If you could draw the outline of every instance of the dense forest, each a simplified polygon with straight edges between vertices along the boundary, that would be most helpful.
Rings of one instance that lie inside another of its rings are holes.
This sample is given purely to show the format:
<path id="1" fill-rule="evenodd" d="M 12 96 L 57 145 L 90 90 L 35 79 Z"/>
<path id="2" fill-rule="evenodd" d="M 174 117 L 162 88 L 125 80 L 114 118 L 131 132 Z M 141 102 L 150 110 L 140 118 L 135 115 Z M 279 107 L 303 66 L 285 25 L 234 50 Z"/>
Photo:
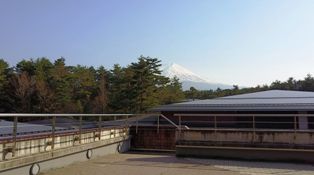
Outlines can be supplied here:
<path id="1" fill-rule="evenodd" d="M 52 63 L 49 59 L 45 58 L 22 60 L 13 67 L 9 67 L 8 63 L 4 59 L 0 59 L 0 112 L 37 113 L 134 113 L 143 112 L 156 105 L 173 103 L 184 100 L 184 94 L 178 79 L 174 78 L 170 79 L 161 75 L 161 61 L 155 58 L 146 57 L 140 56 L 136 62 L 132 63 L 125 67 L 115 64 L 111 70 L 107 70 L 102 66 L 98 68 L 82 66 L 66 66 L 64 58 L 57 59 Z"/>
<path id="2" fill-rule="evenodd" d="M 240 88 L 236 85 L 231 89 L 219 89 L 214 90 L 200 91 L 192 87 L 187 91 L 182 91 L 182 86 L 177 78 L 170 79 L 161 75 L 161 61 L 155 58 L 140 56 L 137 61 L 123 67 L 118 64 L 114 65 L 112 69 L 108 70 L 101 66 L 97 68 L 78 65 L 76 66 L 69 66 L 65 64 L 65 58 L 58 59 L 53 62 L 46 58 L 30 59 L 21 61 L 14 66 L 10 67 L 4 59 L 0 59 L 0 113 L 10 113 L 14 112 L 19 113 L 142 113 L 153 107 L 158 105 L 169 104 L 189 100 L 214 98 L 218 97 L 274 89 L 308 91 L 314 91 L 314 79 L 310 74 L 302 80 L 297 80 L 290 78 L 285 82 L 276 81 L 269 85 L 259 86 L 248 88 Z"/>
<path id="3" fill-rule="evenodd" d="M 295 79 L 291 77 L 286 81 L 278 81 L 278 80 L 273 82 L 269 85 L 257 86 L 256 87 L 240 88 L 236 85 L 234 85 L 232 89 L 223 89 L 223 90 L 219 88 L 215 90 L 206 90 L 200 91 L 192 87 L 191 86 L 190 90 L 184 92 L 186 98 L 191 100 L 200 99 L 207 99 L 226 96 L 233 95 L 263 91 L 268 90 L 285 90 L 306 91 L 314 91 L 314 77 L 313 77 L 309 74 L 302 80 L 295 80 Z"/>

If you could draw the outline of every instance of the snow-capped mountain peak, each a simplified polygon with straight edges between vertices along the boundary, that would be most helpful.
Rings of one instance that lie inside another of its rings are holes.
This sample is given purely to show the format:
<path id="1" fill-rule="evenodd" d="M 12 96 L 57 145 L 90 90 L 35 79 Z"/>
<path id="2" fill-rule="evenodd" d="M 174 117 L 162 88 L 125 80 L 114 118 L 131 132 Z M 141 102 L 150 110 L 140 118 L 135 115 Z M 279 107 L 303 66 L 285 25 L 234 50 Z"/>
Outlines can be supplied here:
<path id="1" fill-rule="evenodd" d="M 202 82 L 208 82 L 207 80 L 201 77 L 189 70 L 177 64 L 173 63 L 170 65 L 165 67 L 165 69 L 163 71 L 164 76 L 171 78 L 175 77 L 176 76 L 181 81 L 185 81 Z"/>
<path id="2" fill-rule="evenodd" d="M 177 64 L 173 63 L 165 67 L 162 72 L 164 76 L 171 78 L 176 77 L 179 79 L 182 84 L 182 86 L 183 90 L 187 90 L 191 88 L 189 87 L 193 87 L 200 90 L 207 90 L 214 89 L 212 90 L 219 88 L 224 89 L 231 88 L 232 86 L 219 83 L 212 83 L 204 78 L 181 66 Z"/>

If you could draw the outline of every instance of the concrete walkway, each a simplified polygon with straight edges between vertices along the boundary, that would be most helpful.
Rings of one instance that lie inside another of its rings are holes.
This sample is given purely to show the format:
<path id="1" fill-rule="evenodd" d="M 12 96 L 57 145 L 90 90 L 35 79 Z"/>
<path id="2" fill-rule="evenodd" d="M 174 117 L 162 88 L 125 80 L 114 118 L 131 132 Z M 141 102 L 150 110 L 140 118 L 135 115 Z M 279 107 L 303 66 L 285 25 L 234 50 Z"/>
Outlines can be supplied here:
<path id="1" fill-rule="evenodd" d="M 116 154 L 112 155 L 96 158 L 89 161 L 76 163 L 66 167 L 58 169 L 48 171 L 42 174 L 47 175 L 112 175 L 185 175 L 207 175 L 211 174 L 216 175 L 240 175 L 239 173 L 235 173 L 231 171 L 209 165 L 205 165 L 189 160 L 182 158 L 177 158 L 173 155 L 147 154 Z"/>
<path id="2" fill-rule="evenodd" d="M 241 173 L 239 174 L 248 175 L 314 175 L 314 166 L 307 164 L 299 164 L 287 163 L 269 162 L 247 161 L 226 160 L 208 159 L 197 159 L 187 158 L 187 160 L 189 160 L 195 163 L 197 163 L 211 165 L 217 168 L 222 168 L 222 169 Z"/>
<path id="3" fill-rule="evenodd" d="M 227 160 L 205 159 L 183 158 L 177 158 L 173 155 L 161 154 L 141 154 L 129 153 L 127 154 L 118 154 L 101 157 L 96 158 L 92 160 L 84 162 L 80 162 L 63 168 L 53 170 L 43 173 L 45 175 L 58 175 L 62 174 L 71 175 L 177 175 L 175 174 L 181 175 L 185 174 L 192 175 L 210 175 L 208 174 L 217 175 L 297 175 L 314 175 L 314 166 L 309 165 L 282 163 L 252 162 Z"/>

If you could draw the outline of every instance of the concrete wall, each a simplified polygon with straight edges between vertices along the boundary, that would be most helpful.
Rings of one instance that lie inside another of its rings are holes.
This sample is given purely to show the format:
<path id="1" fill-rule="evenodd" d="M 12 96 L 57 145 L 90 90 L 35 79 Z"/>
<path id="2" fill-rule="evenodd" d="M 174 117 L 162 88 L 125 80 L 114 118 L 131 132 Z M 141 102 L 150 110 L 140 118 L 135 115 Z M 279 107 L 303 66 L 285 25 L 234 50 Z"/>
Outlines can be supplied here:
<path id="1" fill-rule="evenodd" d="M 302 132 L 300 131 L 296 132 L 289 130 L 284 131 L 274 130 L 259 130 L 254 132 L 250 131 L 240 130 L 219 130 L 215 132 L 214 130 L 183 130 L 180 135 L 178 142 L 188 142 L 193 143 L 200 142 L 213 144 L 217 143 L 218 144 L 230 144 L 234 145 L 238 144 L 239 146 L 244 145 L 259 145 L 257 144 L 263 145 L 267 145 L 271 147 L 283 147 L 284 145 L 291 146 L 309 147 L 314 148 L 314 133 L 310 132 Z"/>
<path id="2" fill-rule="evenodd" d="M 3 142 L 0 147 L 2 160 L 0 163 L 0 174 L 28 174 L 29 167 L 34 163 L 39 163 L 42 170 L 68 165 L 76 161 L 81 161 L 86 160 L 86 150 L 93 150 L 93 156 L 99 156 L 119 152 L 127 151 L 130 147 L 129 128 L 111 128 L 107 129 L 104 129 L 100 132 L 96 130 L 86 131 L 81 135 L 80 141 L 78 133 L 71 133 L 55 136 L 55 144 L 53 150 L 51 144 L 52 140 L 51 135 L 32 138 L 27 138 L 21 139 L 16 142 L 16 149 L 15 156 L 12 158 L 12 152 L 5 153 L 7 148 L 12 148 L 13 144 L 12 142 Z"/>
<path id="3" fill-rule="evenodd" d="M 53 158 L 42 161 L 37 162 L 41 168 L 41 172 L 44 172 L 50 169 L 63 167 L 72 164 L 76 162 L 84 161 L 88 160 L 86 155 L 88 150 L 84 150 L 82 151 L 71 154 L 68 154 L 64 156 L 60 157 Z M 106 155 L 119 153 L 128 151 L 130 147 L 130 139 L 126 139 L 119 142 L 116 142 L 111 144 L 107 144 L 100 147 L 96 147 L 92 149 L 93 153 L 93 158 Z M 22 166 L 4 171 L 0 171 L 0 175 L 29 175 L 29 171 L 32 164 Z"/>
<path id="4" fill-rule="evenodd" d="M 309 132 L 285 130 L 258 130 L 254 131 L 246 130 L 230 130 L 227 129 L 223 130 L 182 130 L 181 133 L 177 131 L 178 137 L 176 148 L 176 156 L 197 157 L 224 158 L 228 158 L 252 160 L 283 161 L 296 161 L 301 162 L 314 163 L 314 132 Z"/>
<path id="5" fill-rule="evenodd" d="M 288 162 L 314 163 L 314 151 L 310 150 L 283 149 L 276 149 L 254 148 L 248 148 L 226 147 L 200 146 L 184 146 L 178 145 L 176 148 L 176 155 L 179 157 L 191 157 L 214 158 L 220 158 L 235 159 L 252 160 L 256 160 Z"/>
<path id="6" fill-rule="evenodd" d="M 25 139 L 22 138 L 16 142 L 16 147 L 15 156 L 13 157 L 11 151 L 6 154 L 6 150 L 13 148 L 13 141 L 5 142 L 0 143 L 0 161 L 9 160 L 15 158 L 27 156 L 39 153 L 43 153 L 48 152 L 52 150 L 52 140 L 53 140 L 51 135 L 44 135 L 42 136 L 32 137 Z M 126 130 L 123 128 L 116 128 L 114 129 L 111 128 L 107 129 L 102 129 L 100 133 L 100 140 L 99 139 L 99 131 L 93 130 L 95 131 L 87 131 L 81 134 L 81 144 L 79 141 L 79 133 L 66 133 L 62 135 L 56 135 L 54 143 L 54 149 L 60 149 L 74 146 L 76 145 L 90 143 L 122 136 L 128 135 L 128 129 Z"/>

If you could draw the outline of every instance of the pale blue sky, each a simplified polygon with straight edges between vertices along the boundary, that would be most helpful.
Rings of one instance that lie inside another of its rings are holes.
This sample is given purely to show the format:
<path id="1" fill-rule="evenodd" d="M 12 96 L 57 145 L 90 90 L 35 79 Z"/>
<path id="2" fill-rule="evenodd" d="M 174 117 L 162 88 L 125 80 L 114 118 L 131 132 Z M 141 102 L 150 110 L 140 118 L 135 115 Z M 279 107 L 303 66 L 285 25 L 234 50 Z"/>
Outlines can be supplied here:
<path id="1" fill-rule="evenodd" d="M 78 64 L 98 66 L 103 65 L 109 69 L 114 63 L 125 65 L 133 61 L 142 54 L 145 56 L 158 57 L 166 63 L 177 63 L 215 82 L 248 86 L 269 83 L 277 79 L 285 80 L 289 77 L 302 78 L 308 73 L 314 74 L 314 0 L 184 0 L 97 0 L 0 0 L 0 58 L 7 59 L 11 65 L 24 58 L 35 58 L 44 56 L 55 59 L 61 56 L 66 58 L 68 64 L 74 65 Z"/>

